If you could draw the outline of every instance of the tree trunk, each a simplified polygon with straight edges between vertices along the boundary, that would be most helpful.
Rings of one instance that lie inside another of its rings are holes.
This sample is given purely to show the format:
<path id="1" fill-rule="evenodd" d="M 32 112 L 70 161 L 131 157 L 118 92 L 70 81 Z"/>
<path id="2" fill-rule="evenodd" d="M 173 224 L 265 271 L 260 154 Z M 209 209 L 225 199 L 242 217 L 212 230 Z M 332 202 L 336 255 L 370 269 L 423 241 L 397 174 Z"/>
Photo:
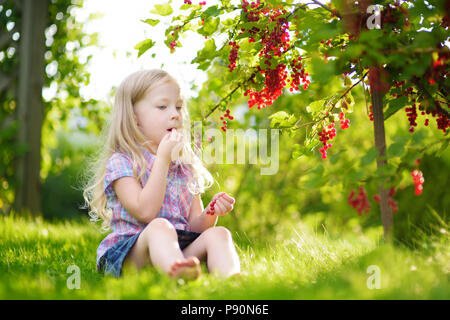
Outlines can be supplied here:
<path id="1" fill-rule="evenodd" d="M 27 211 L 33 214 L 39 213 L 41 209 L 40 164 L 41 132 L 43 117 L 42 89 L 44 81 L 44 73 L 45 63 L 44 59 L 45 45 L 45 29 L 47 21 L 48 9 L 49 4 L 48 0 L 23 0 L 21 5 L 22 19 L 19 53 L 19 84 L 17 102 L 18 100 L 18 113 L 19 127 L 18 140 L 20 145 L 26 146 L 26 152 L 17 159 L 17 181 L 15 201 L 15 209 L 19 212 Z"/>
<path id="2" fill-rule="evenodd" d="M 385 157 L 386 151 L 385 129 L 384 125 L 383 106 L 382 99 L 384 94 L 372 89 L 371 97 L 372 101 L 373 115 L 374 129 L 375 145 L 378 150 L 377 165 L 377 169 L 387 164 L 387 161 Z M 384 242 L 391 242 L 393 233 L 393 218 L 391 209 L 388 204 L 388 190 L 383 188 L 383 182 L 379 186 L 381 218 L 384 229 Z"/>

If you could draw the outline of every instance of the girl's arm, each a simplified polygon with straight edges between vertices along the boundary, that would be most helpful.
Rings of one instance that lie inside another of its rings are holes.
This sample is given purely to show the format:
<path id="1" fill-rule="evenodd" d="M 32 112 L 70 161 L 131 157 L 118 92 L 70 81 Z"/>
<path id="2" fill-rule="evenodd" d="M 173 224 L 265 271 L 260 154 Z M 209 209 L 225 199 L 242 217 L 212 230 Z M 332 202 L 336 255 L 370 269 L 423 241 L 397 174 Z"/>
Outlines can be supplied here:
<path id="1" fill-rule="evenodd" d="M 214 210 L 210 208 L 214 213 L 213 215 L 207 214 L 208 208 L 205 211 L 203 208 L 203 204 L 201 200 L 200 195 L 196 195 L 192 201 L 189 217 L 189 222 L 192 231 L 201 232 L 207 229 L 216 225 L 218 216 L 222 216 L 227 214 L 233 210 L 233 204 L 235 203 L 235 199 L 224 192 L 220 192 L 213 196 L 211 203 L 207 205 L 209 206 L 214 205 Z"/>
<path id="2" fill-rule="evenodd" d="M 207 229 L 216 225 L 219 216 L 214 215 L 210 215 L 206 214 L 206 209 L 205 211 L 203 207 L 203 203 L 201 199 L 200 194 L 194 196 L 192 201 L 190 210 L 189 215 L 189 223 L 192 231 L 197 232 L 202 232 Z"/>
<path id="3" fill-rule="evenodd" d="M 113 187 L 121 203 L 130 214 L 139 221 L 146 223 L 148 223 L 156 217 L 163 203 L 166 187 L 166 183 L 169 167 L 169 163 L 162 158 L 157 156 L 154 163 L 147 182 L 143 189 L 135 177 L 123 177 L 114 181 Z"/>

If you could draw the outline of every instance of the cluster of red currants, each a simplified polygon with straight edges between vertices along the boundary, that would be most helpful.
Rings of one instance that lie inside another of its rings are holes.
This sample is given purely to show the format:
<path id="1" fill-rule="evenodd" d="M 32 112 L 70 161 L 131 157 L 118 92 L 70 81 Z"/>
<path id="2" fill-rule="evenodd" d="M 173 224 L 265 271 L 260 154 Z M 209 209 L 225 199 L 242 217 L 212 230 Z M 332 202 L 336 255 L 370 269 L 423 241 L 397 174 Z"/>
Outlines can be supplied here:
<path id="1" fill-rule="evenodd" d="M 294 58 L 290 64 L 290 66 L 292 70 L 291 76 L 292 80 L 291 84 L 291 88 L 289 89 L 291 92 L 295 89 L 297 91 L 300 86 L 300 77 L 301 79 L 303 84 L 303 88 L 305 91 L 308 87 L 310 82 L 307 78 L 309 74 L 304 72 L 306 71 L 305 70 L 301 62 L 302 57 L 297 57 L 297 59 Z M 289 83 L 291 80 L 287 79 Z"/>
<path id="2" fill-rule="evenodd" d="M 203 2 L 199 2 L 199 4 L 200 6 L 205 5 L 206 5 L 206 1 L 201 1 Z"/>
<path id="3" fill-rule="evenodd" d="M 428 83 L 431 85 L 435 85 L 437 80 L 447 78 L 449 75 L 448 66 L 446 62 L 446 61 L 450 59 L 450 54 L 447 52 L 439 52 L 438 56 L 436 60 L 433 60 L 431 65 L 427 70 L 424 75 L 425 78 L 428 79 Z"/>
<path id="4" fill-rule="evenodd" d="M 189 0 L 184 0 L 184 4 L 188 4 L 190 5 L 193 3 Z"/>
<path id="5" fill-rule="evenodd" d="M 442 130 L 445 134 L 446 132 L 448 127 L 450 127 L 450 120 L 447 116 L 443 111 L 439 109 L 433 110 L 424 110 L 423 106 L 419 104 L 419 111 L 420 109 L 422 115 L 429 114 L 430 114 L 434 117 L 438 116 L 437 117 L 436 121 L 438 130 Z M 425 121 L 425 126 L 428 126 L 429 122 L 427 118 Z M 436 105 L 439 105 L 439 102 L 436 102 Z"/>
<path id="6" fill-rule="evenodd" d="M 214 200 L 210 203 L 210 204 L 207 209 L 206 214 L 213 215 L 215 214 L 215 210 L 214 205 L 215 207 L 215 202 L 218 200 L 216 199 Z"/>
<path id="7" fill-rule="evenodd" d="M 360 185 L 358 195 L 354 198 L 356 192 L 352 189 L 348 197 L 348 204 L 354 208 L 356 210 L 357 210 L 359 215 L 362 215 L 363 211 L 367 213 L 370 211 L 370 204 L 367 199 L 367 195 L 365 189 L 361 186 Z"/>
<path id="8" fill-rule="evenodd" d="M 324 40 L 321 40 L 320 43 L 330 47 L 332 47 L 331 40 L 332 39 L 328 39 L 326 43 L 325 42 Z"/>
<path id="9" fill-rule="evenodd" d="M 264 64 L 269 67 L 266 69 L 259 68 L 259 72 L 265 75 L 265 80 L 264 87 L 259 91 L 255 91 L 251 89 L 246 90 L 243 96 L 249 96 L 248 105 L 250 109 L 257 104 L 259 109 L 264 108 L 272 104 L 282 93 L 282 89 L 285 87 L 288 74 L 285 64 L 281 63 L 274 67 L 270 61 L 276 56 L 281 57 L 283 53 L 287 51 L 289 47 L 289 23 L 286 18 L 278 16 L 288 13 L 285 9 L 260 6 L 259 0 L 250 5 L 247 0 L 242 0 L 242 6 L 243 10 L 246 14 L 247 21 L 259 21 L 261 15 L 268 17 L 269 22 L 275 22 L 275 26 L 269 30 L 261 30 L 255 27 L 247 31 L 253 34 L 259 33 L 261 38 L 262 48 L 259 55 L 264 57 Z M 303 88 L 306 89 L 309 84 L 309 80 L 305 79 L 308 75 L 304 71 L 300 62 L 294 61 L 291 65 L 293 71 L 292 82 L 292 86 L 297 90 L 300 85 L 299 76 L 303 79 L 304 84 Z M 255 37 L 250 37 L 248 42 L 255 42 Z M 246 29 L 242 28 L 239 35 L 243 33 Z"/>
<path id="10" fill-rule="evenodd" d="M 242 0 L 242 8 L 245 13 L 246 13 L 249 11 L 248 6 L 249 6 L 253 9 L 258 9 L 250 12 L 254 12 L 258 14 L 262 11 L 266 12 L 267 11 L 262 5 L 260 9 L 261 2 L 258 0 L 255 2 L 251 2 L 251 4 L 246 0 Z M 258 15 L 258 19 L 252 21 L 257 21 L 259 20 L 259 16 Z"/>
<path id="11" fill-rule="evenodd" d="M 172 40 L 174 41 L 170 42 L 171 52 L 173 52 L 174 51 L 177 44 L 177 41 L 176 40 Z"/>
<path id="12" fill-rule="evenodd" d="M 369 108 L 370 112 L 369 110 L 369 115 L 370 121 L 373 121 L 373 114 L 372 105 L 370 105 Z"/>
<path id="13" fill-rule="evenodd" d="M 444 131 L 442 132 L 446 133 L 448 127 L 450 127 L 450 120 L 445 113 L 439 110 L 433 110 L 431 112 L 434 118 L 435 114 L 439 115 L 438 116 L 438 118 L 436 120 L 437 125 L 438 129 Z"/>
<path id="14" fill-rule="evenodd" d="M 276 22 L 274 29 L 269 34 L 263 33 L 261 39 L 263 46 L 263 50 L 259 53 L 259 57 L 263 55 L 269 60 L 274 56 L 281 57 L 282 53 L 286 51 L 289 47 L 289 22 L 284 18 L 276 18 L 280 15 L 284 13 L 284 11 L 276 11 L 270 16 L 270 20 Z"/>
<path id="15" fill-rule="evenodd" d="M 416 169 L 412 171 L 411 174 L 413 178 L 415 186 L 415 195 L 419 196 L 422 193 L 423 189 L 424 179 L 423 174 L 420 170 Z"/>
<path id="16" fill-rule="evenodd" d="M 417 122 L 415 121 L 417 117 L 416 105 L 417 104 L 413 103 L 411 108 L 405 108 L 406 113 L 410 124 L 410 128 L 409 130 L 411 133 L 414 132 L 414 127 L 418 126 L 417 125 Z"/>
<path id="17" fill-rule="evenodd" d="M 358 215 L 362 215 L 363 211 L 367 213 L 370 211 L 370 204 L 368 200 L 367 194 L 364 187 L 360 186 L 358 195 L 355 196 L 356 192 L 352 189 L 348 197 L 348 204 L 358 211 Z M 393 213 L 398 213 L 398 206 L 397 202 L 392 198 L 395 194 L 395 190 L 393 186 L 389 191 L 388 196 L 389 196 L 388 203 L 391 208 Z M 379 194 L 374 194 L 373 198 L 375 202 L 380 203 L 381 200 Z"/>
<path id="18" fill-rule="evenodd" d="M 437 117 L 436 121 L 438 130 L 441 130 L 445 133 L 450 125 L 450 120 L 445 112 L 440 107 L 440 103 L 437 101 L 435 101 L 436 108 L 433 110 L 431 106 L 426 109 L 420 103 L 418 108 L 422 115 L 427 115 L 431 114 L 433 117 Z M 398 88 L 402 86 L 407 86 L 401 93 L 397 94 L 393 94 L 393 98 L 397 98 L 401 96 L 406 96 L 410 99 L 414 99 L 408 95 L 415 95 L 413 87 L 406 85 L 406 81 L 394 81 L 392 86 L 395 88 Z M 418 114 L 415 103 L 413 103 L 411 107 L 405 109 L 410 125 L 409 131 L 412 133 L 417 125 L 416 121 Z M 442 58 L 442 60 L 438 60 L 433 63 L 437 66 L 441 66 L 442 62 L 446 58 Z M 429 125 L 429 120 L 430 119 L 426 118 L 424 123 L 426 127 Z"/>
<path id="19" fill-rule="evenodd" d="M 328 131 L 327 128 L 323 128 L 322 132 L 318 132 L 319 138 L 320 136 L 319 141 L 323 143 L 323 148 L 320 148 L 319 151 L 322 155 L 322 159 L 326 159 L 327 154 L 326 150 L 332 146 L 332 145 L 327 142 L 332 139 L 336 136 L 336 132 L 334 120 L 333 119 L 328 127 Z"/>
<path id="20" fill-rule="evenodd" d="M 392 187 L 389 192 L 388 197 L 389 195 L 388 204 L 391 208 L 393 213 L 397 213 L 398 211 L 398 206 L 397 202 L 393 200 L 393 196 L 395 195 L 395 191 L 394 187 Z M 376 195 L 373 195 L 373 199 L 378 203 L 380 203 L 381 200 L 378 194 L 374 194 Z"/>
<path id="21" fill-rule="evenodd" d="M 212 201 L 211 202 L 207 208 L 206 213 L 206 214 L 213 215 L 215 214 L 215 204 L 218 199 L 224 195 L 222 194 L 220 194 L 217 198 Z"/>
<path id="22" fill-rule="evenodd" d="M 431 114 L 433 117 L 437 117 L 436 121 L 438 129 L 443 131 L 445 133 L 450 125 L 450 120 L 444 112 L 438 109 L 434 110 L 425 110 L 423 106 L 419 104 L 419 111 L 421 111 L 421 115 L 427 115 Z M 418 115 L 415 102 L 410 108 L 405 108 L 406 113 L 408 117 L 410 124 L 410 128 L 409 130 L 411 133 L 414 132 L 414 127 L 417 126 L 417 122 L 415 121 Z M 425 127 L 429 125 L 429 120 L 430 119 L 426 118 L 424 123 Z"/>
<path id="23" fill-rule="evenodd" d="M 255 22 L 260 20 L 259 14 L 262 12 L 266 12 L 267 8 L 266 11 L 263 6 L 261 6 L 260 0 L 257 0 L 257 3 L 253 2 L 250 4 L 251 9 L 256 9 L 254 10 L 250 10 L 246 8 L 250 5 L 246 0 L 242 0 L 242 7 L 244 12 L 247 13 L 248 11 L 247 18 L 249 22 Z"/>
<path id="24" fill-rule="evenodd" d="M 350 121 L 349 119 L 345 119 L 345 115 L 342 111 L 339 116 L 340 117 L 341 129 L 345 129 L 349 127 L 349 123 Z"/>
<path id="25" fill-rule="evenodd" d="M 285 65 L 281 62 L 274 70 L 270 69 L 266 70 L 260 70 L 260 73 L 266 74 L 265 82 L 265 86 L 260 92 L 249 89 L 245 92 L 244 91 L 244 96 L 249 96 L 248 105 L 250 109 L 256 104 L 258 105 L 258 109 L 264 108 L 270 105 L 282 94 L 282 90 L 286 84 L 287 74 L 285 70 Z"/>
<path id="26" fill-rule="evenodd" d="M 230 52 L 229 61 L 228 67 L 231 73 L 235 68 L 236 66 L 236 62 L 238 55 L 238 50 L 240 47 L 235 41 L 231 41 L 227 44 L 232 46 L 232 48 Z"/>
<path id="27" fill-rule="evenodd" d="M 227 119 L 232 120 L 234 119 L 234 117 L 230 115 L 230 111 L 231 110 L 227 109 L 225 114 L 219 118 L 221 119 L 219 120 L 223 120 L 223 126 L 221 128 L 225 133 L 227 126 L 227 120 L 223 119 L 225 118 L 229 118 Z"/>

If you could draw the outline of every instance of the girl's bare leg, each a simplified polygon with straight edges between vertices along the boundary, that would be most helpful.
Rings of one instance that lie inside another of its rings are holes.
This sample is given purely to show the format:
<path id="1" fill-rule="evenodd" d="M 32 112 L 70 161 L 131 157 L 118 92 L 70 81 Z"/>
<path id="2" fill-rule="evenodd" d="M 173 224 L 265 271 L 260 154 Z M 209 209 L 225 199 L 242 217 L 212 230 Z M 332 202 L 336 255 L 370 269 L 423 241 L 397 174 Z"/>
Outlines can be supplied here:
<path id="1" fill-rule="evenodd" d="M 190 257 L 194 256 L 201 260 L 207 260 L 208 269 L 211 273 L 215 273 L 222 276 L 227 277 L 234 275 L 240 274 L 240 262 L 239 257 L 234 246 L 231 234 L 229 230 L 223 227 L 213 227 L 206 230 L 193 242 L 183 250 L 184 257 Z"/>
<path id="2" fill-rule="evenodd" d="M 166 273 L 173 277 L 184 277 L 190 279 L 198 277 L 200 273 L 200 263 L 198 259 L 194 257 L 185 258 L 179 247 L 176 230 L 170 222 L 163 218 L 156 218 L 147 225 L 130 251 L 124 262 L 124 268 L 132 264 L 139 269 L 150 264 L 156 267 L 160 267 Z"/>

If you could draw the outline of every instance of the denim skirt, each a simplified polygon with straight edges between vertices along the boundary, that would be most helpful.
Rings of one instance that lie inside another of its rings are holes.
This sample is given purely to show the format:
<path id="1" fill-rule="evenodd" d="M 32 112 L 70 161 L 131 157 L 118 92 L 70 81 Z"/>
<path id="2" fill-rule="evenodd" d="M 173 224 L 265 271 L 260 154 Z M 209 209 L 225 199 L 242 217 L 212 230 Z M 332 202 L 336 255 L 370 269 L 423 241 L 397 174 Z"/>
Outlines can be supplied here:
<path id="1" fill-rule="evenodd" d="M 99 266 L 99 272 L 104 273 L 105 275 L 109 274 L 117 278 L 121 277 L 122 271 L 123 263 L 127 255 L 137 240 L 141 232 L 117 242 L 112 247 L 108 249 L 100 259 Z M 178 242 L 181 250 L 183 250 L 195 240 L 202 233 L 195 232 L 176 229 L 177 234 L 178 238 Z"/>

